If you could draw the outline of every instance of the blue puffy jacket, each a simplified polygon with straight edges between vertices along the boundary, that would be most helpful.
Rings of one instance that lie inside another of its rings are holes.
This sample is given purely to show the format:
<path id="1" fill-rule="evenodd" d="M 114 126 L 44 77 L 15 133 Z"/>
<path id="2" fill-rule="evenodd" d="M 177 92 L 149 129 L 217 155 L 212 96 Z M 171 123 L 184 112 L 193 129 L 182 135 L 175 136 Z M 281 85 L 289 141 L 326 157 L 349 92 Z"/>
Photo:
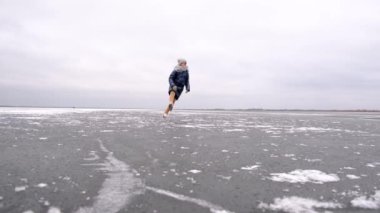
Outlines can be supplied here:
<path id="1" fill-rule="evenodd" d="M 180 88 L 183 88 L 185 85 L 187 91 L 190 91 L 189 76 L 189 74 L 188 70 L 185 71 L 173 70 L 169 77 L 169 83 L 171 88 L 174 86 L 176 86 Z"/>

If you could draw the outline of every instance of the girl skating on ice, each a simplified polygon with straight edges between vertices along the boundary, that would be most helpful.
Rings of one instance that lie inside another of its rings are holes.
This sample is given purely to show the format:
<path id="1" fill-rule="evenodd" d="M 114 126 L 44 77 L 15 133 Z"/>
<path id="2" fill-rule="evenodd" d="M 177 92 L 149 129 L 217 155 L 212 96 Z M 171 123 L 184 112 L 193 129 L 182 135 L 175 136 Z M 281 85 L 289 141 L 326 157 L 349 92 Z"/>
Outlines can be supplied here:
<path id="1" fill-rule="evenodd" d="M 172 72 L 169 77 L 169 92 L 168 90 L 169 96 L 169 103 L 164 113 L 163 117 L 165 118 L 167 117 L 169 113 L 173 108 L 175 103 L 179 98 L 181 94 L 183 91 L 184 87 L 186 87 L 186 93 L 190 92 L 189 75 L 189 73 L 187 63 L 185 59 L 178 59 L 178 64 L 177 64 Z"/>

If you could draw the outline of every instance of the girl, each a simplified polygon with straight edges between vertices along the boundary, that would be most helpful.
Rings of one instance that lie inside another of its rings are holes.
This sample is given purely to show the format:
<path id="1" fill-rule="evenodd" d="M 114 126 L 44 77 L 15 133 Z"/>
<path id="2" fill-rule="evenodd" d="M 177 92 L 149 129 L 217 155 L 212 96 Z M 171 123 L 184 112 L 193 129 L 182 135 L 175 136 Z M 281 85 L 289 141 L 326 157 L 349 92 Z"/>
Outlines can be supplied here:
<path id="1" fill-rule="evenodd" d="M 166 118 L 168 115 L 169 111 L 172 111 L 174 104 L 179 98 L 184 88 L 185 85 L 186 87 L 186 93 L 190 92 L 189 75 L 189 73 L 186 60 L 184 59 L 178 59 L 178 64 L 174 69 L 170 75 L 169 78 L 169 85 L 170 83 L 169 90 L 169 103 L 164 113 L 163 117 Z"/>

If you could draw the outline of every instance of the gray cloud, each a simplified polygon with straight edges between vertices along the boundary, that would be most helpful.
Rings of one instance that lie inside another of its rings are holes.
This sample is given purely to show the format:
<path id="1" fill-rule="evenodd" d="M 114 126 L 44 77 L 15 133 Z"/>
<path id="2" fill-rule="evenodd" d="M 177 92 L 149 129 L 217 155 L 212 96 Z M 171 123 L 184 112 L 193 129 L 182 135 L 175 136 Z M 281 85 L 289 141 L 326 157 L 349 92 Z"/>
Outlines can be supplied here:
<path id="1" fill-rule="evenodd" d="M 0 104 L 18 105 L 124 107 L 163 107 L 167 100 L 167 78 L 178 57 L 188 58 L 191 75 L 192 92 L 180 99 L 179 106 L 186 108 L 225 107 L 240 108 L 260 107 L 271 108 L 380 108 L 380 101 L 377 97 L 380 92 L 379 82 L 380 78 L 380 17 L 378 13 L 380 5 L 377 1 L 303 1 L 299 0 L 285 1 L 276 0 L 264 1 L 239 0 L 235 1 L 198 0 L 192 1 L 169 1 L 161 2 L 146 0 L 136 2 L 122 1 L 33 1 L 16 0 L 0 2 L 0 100 Z"/>

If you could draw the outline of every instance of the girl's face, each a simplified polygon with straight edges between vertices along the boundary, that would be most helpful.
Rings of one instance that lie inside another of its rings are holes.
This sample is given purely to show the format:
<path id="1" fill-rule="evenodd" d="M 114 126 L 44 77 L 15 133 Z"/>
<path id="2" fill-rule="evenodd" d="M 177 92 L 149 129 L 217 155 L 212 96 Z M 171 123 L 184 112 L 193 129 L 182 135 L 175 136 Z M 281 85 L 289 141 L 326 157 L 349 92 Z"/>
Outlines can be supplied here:
<path id="1" fill-rule="evenodd" d="M 186 66 L 186 62 L 182 62 L 180 65 L 180 66 L 185 67 Z"/>

